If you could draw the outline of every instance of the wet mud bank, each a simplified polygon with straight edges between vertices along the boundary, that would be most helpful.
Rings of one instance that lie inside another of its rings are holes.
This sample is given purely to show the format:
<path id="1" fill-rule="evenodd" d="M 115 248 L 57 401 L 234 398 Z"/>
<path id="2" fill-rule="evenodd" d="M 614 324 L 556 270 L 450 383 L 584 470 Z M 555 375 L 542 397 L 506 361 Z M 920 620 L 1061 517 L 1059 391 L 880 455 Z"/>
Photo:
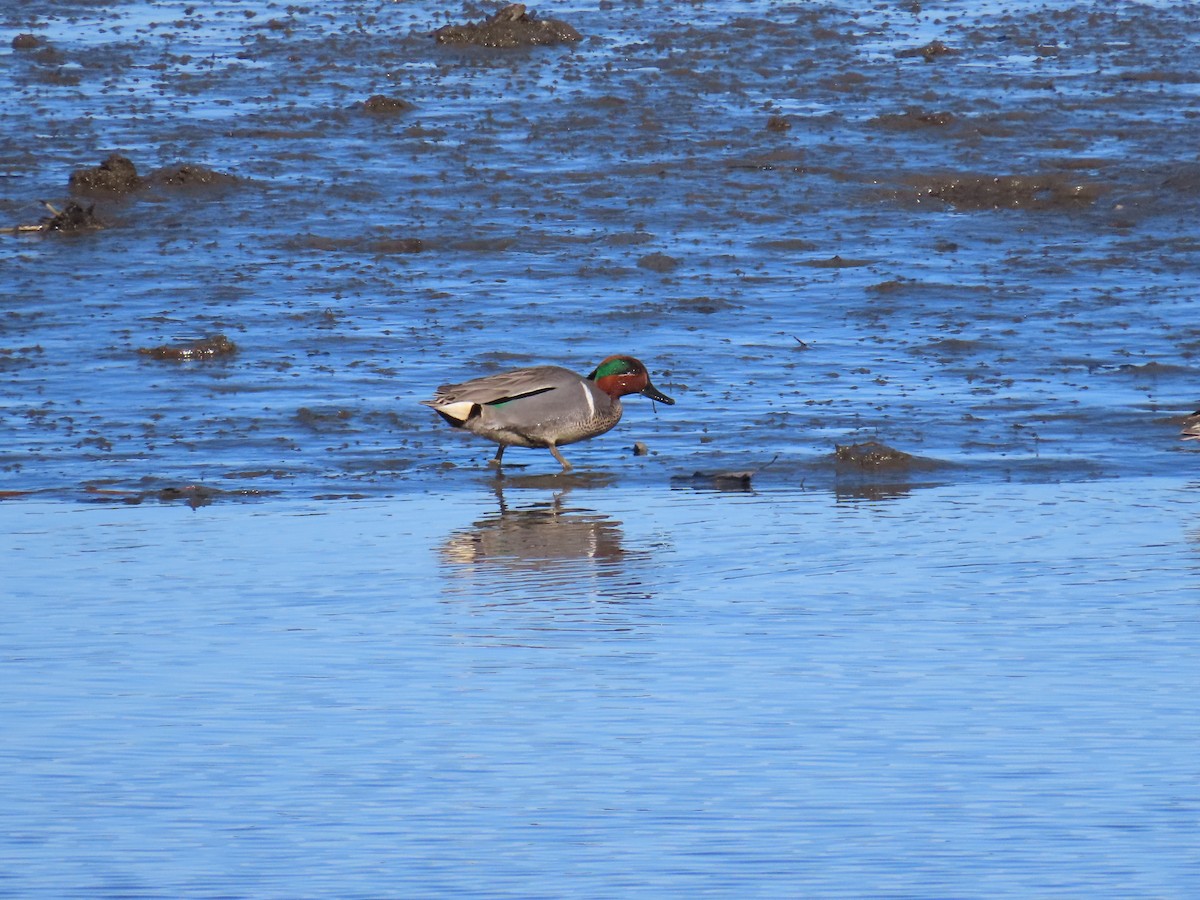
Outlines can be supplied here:
<path id="1" fill-rule="evenodd" d="M 239 181 L 235 176 L 215 171 L 203 166 L 190 164 L 178 164 L 159 168 L 144 176 L 139 174 L 133 161 L 114 152 L 97 166 L 80 168 L 70 173 L 68 181 L 69 189 L 74 193 L 91 196 L 127 194 L 154 188 L 210 188 L 233 186 Z"/>
<path id="2" fill-rule="evenodd" d="M 26 234 L 34 232 L 85 232 L 110 226 L 96 213 L 96 204 L 115 203 L 140 192 L 185 190 L 199 192 L 224 188 L 239 184 L 236 177 L 201 166 L 189 164 L 178 164 L 158 169 L 141 176 L 132 161 L 114 152 L 96 166 L 79 168 L 71 172 L 68 179 L 68 192 L 89 202 L 86 207 L 78 199 L 70 198 L 60 210 L 47 200 L 42 203 L 53 215 L 37 225 L 15 225 L 5 230 L 12 234 Z"/>
<path id="3" fill-rule="evenodd" d="M 153 359 L 173 361 L 190 361 L 219 359 L 232 356 L 237 353 L 237 346 L 224 335 L 220 334 L 182 344 L 138 348 L 138 353 Z"/>
<path id="4" fill-rule="evenodd" d="M 1068 211 L 1094 204 L 1102 197 L 1104 190 L 1100 184 L 1078 181 L 1057 173 L 1025 175 L 984 176 L 974 175 L 951 175 L 922 179 L 916 182 L 916 202 L 939 201 L 956 210 L 1020 209 Z"/>
<path id="5" fill-rule="evenodd" d="M 581 40 L 581 35 L 570 25 L 557 19 L 539 18 L 527 12 L 525 4 L 511 4 L 499 10 L 484 21 L 457 25 L 447 25 L 433 31 L 433 38 L 440 44 L 466 45 L 489 48 L 510 48 L 571 43 Z"/>
<path id="6" fill-rule="evenodd" d="M 579 447 L 577 465 L 645 484 L 734 486 L 841 485 L 903 472 L 902 480 L 1074 480 L 1187 470 L 1197 445 L 1177 440 L 1180 423 L 1199 401 L 1194 285 L 1200 266 L 1194 211 L 1200 199 L 1199 120 L 1190 112 L 1200 25 L 1180 8 L 1146 8 L 1136 17 L 1068 4 L 989 7 L 711 4 L 682 8 L 560 6 L 461 12 L 421 4 L 212 7 L 139 2 L 108 10 L 30 3 L 3 21 L 0 227 L 0 252 L 7 302 L 0 320 L 1 490 L 78 490 L 97 479 L 159 478 L 245 488 L 244 472 L 287 472 L 286 489 L 311 497 L 383 492 L 485 475 L 486 450 L 454 439 L 419 404 L 436 385 L 467 372 L 550 362 L 583 371 L 610 353 L 634 353 L 679 403 L 668 411 L 632 401 L 615 432 Z M 933 471 L 838 465 L 837 449 L 873 441 L 942 465 Z M 48 234 L 46 201 L 76 235 L 67 241 Z M 204 335 L 226 335 L 236 354 L 192 347 Z M 346 411 L 316 429 L 300 410 Z"/>

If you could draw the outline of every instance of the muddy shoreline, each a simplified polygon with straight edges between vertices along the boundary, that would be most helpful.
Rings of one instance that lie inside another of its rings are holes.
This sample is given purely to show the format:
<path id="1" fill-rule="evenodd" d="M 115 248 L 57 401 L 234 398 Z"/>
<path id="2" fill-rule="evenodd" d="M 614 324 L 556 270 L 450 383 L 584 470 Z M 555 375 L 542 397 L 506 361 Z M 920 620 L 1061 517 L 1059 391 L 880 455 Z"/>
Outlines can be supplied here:
<path id="1" fill-rule="evenodd" d="M 188 7 L 148 1 L 110 12 L 33 4 L 6 19 L 0 224 L 33 228 L 0 236 L 0 260 L 11 297 L 0 334 L 5 455 L 0 490 L 66 492 L 151 477 L 230 488 L 230 472 L 288 471 L 288 489 L 304 495 L 385 491 L 479 475 L 488 449 L 444 435 L 417 403 L 452 374 L 546 362 L 587 370 L 610 352 L 634 352 L 682 402 L 668 412 L 631 408 L 618 430 L 584 448 L 585 466 L 664 487 L 694 473 L 761 472 L 755 486 L 846 483 L 835 448 L 874 441 L 938 465 L 939 478 L 1063 480 L 1176 472 L 1192 458 L 1177 426 L 1198 404 L 1193 284 L 1200 262 L 1193 224 L 1200 183 L 1189 49 L 1200 27 L 1179 9 L 1149 8 L 1139 18 L 1063 5 L 950 12 L 935 6 L 713 6 L 674 11 L 576 6 L 463 14 L 428 6 Z M 219 333 L 239 350 L 156 369 L 139 348 L 178 348 Z M 558 43 L 439 40 L 491 25 L 579 35 Z M 298 409 L 345 409 L 335 433 L 299 425 Z M 73 234 L 46 233 L 46 203 L 60 211 L 74 196 Z"/>

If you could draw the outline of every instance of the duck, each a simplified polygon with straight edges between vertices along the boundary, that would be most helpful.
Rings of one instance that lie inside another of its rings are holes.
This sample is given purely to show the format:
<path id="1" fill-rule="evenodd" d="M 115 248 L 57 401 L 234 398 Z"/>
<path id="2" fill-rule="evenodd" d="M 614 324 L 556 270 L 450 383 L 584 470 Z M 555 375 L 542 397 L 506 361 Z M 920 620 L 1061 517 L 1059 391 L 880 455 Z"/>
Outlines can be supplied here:
<path id="1" fill-rule="evenodd" d="M 1182 428 L 1180 434 L 1181 439 L 1186 440 L 1200 439 L 1200 409 L 1185 418 L 1182 423 Z"/>
<path id="2" fill-rule="evenodd" d="M 670 406 L 676 401 L 652 386 L 645 364 L 630 355 L 615 355 L 605 358 L 587 377 L 581 376 L 566 368 L 550 365 L 520 368 L 437 388 L 433 399 L 422 401 L 452 427 L 463 429 L 499 444 L 490 466 L 501 468 L 505 450 L 511 446 L 548 449 L 566 473 L 573 469 L 558 447 L 600 436 L 613 428 L 623 416 L 622 398 L 636 393 Z"/>

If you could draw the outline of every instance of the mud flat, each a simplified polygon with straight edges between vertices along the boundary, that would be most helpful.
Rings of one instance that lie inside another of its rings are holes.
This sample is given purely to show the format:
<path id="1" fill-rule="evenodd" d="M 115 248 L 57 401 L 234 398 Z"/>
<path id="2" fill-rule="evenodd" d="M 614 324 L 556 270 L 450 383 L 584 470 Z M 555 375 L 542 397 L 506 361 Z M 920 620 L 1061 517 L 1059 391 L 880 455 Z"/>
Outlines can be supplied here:
<path id="1" fill-rule="evenodd" d="M 550 362 L 579 368 L 612 352 L 634 352 L 683 398 L 669 416 L 631 407 L 620 446 L 653 446 L 645 456 L 589 445 L 581 463 L 623 479 L 667 486 L 694 473 L 755 472 L 753 487 L 848 484 L 835 449 L 877 439 L 943 465 L 939 480 L 1068 479 L 1178 472 L 1195 453 L 1177 430 L 1198 402 L 1193 284 L 1200 262 L 1193 226 L 1200 168 L 1177 148 L 1200 144 L 1200 127 L 1186 109 L 1196 79 L 1179 50 L 1200 33 L 1179 9 L 1153 8 L 1136 17 L 1031 5 L 944 15 L 934 8 L 706 4 L 685 9 L 504 7 L 442 12 L 406 5 L 226 9 L 147 2 L 71 13 L 36 4 L 9 18 L 0 107 L 6 118 L 0 221 L 0 260 L 16 300 L 5 309 L 4 445 L 18 450 L 0 473 L 0 490 L 78 490 L 93 477 L 201 482 L 200 471 L 289 472 L 288 490 L 325 496 L 405 490 L 487 461 L 428 422 L 418 402 L 455 372 Z M 302 424 L 298 409 L 348 410 L 337 444 Z M 206 356 L 190 340 L 224 334 L 240 351 Z M 194 365 L 147 365 L 153 350 Z"/>

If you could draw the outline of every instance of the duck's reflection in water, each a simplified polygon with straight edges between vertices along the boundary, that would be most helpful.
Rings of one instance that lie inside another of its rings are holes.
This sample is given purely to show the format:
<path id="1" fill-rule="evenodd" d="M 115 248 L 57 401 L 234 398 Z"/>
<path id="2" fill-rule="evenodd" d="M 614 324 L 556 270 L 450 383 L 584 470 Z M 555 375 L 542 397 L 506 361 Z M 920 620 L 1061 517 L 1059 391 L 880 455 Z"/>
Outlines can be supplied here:
<path id="1" fill-rule="evenodd" d="M 645 614 L 644 602 L 653 596 L 646 583 L 650 553 L 625 549 L 621 523 L 593 510 L 567 503 L 568 488 L 543 499 L 510 504 L 499 484 L 495 488 L 499 510 L 476 521 L 470 528 L 451 533 L 439 549 L 446 576 L 445 596 L 448 602 L 467 603 L 473 611 L 513 608 L 537 611 L 536 620 L 524 619 L 521 628 L 535 627 L 545 640 L 546 633 L 561 630 L 578 631 L 630 632 Z M 490 637 L 501 637 L 493 629 L 500 623 L 493 618 L 488 626 Z"/>
<path id="2" fill-rule="evenodd" d="M 471 528 L 453 533 L 441 547 L 441 556 L 445 563 L 466 566 L 498 566 L 506 569 L 545 571 L 580 561 L 609 564 L 623 560 L 622 533 L 619 523 L 601 514 L 579 507 L 570 507 L 565 504 L 566 490 L 547 500 L 518 506 L 506 504 L 502 490 L 498 489 L 499 511 L 477 520 Z"/>

